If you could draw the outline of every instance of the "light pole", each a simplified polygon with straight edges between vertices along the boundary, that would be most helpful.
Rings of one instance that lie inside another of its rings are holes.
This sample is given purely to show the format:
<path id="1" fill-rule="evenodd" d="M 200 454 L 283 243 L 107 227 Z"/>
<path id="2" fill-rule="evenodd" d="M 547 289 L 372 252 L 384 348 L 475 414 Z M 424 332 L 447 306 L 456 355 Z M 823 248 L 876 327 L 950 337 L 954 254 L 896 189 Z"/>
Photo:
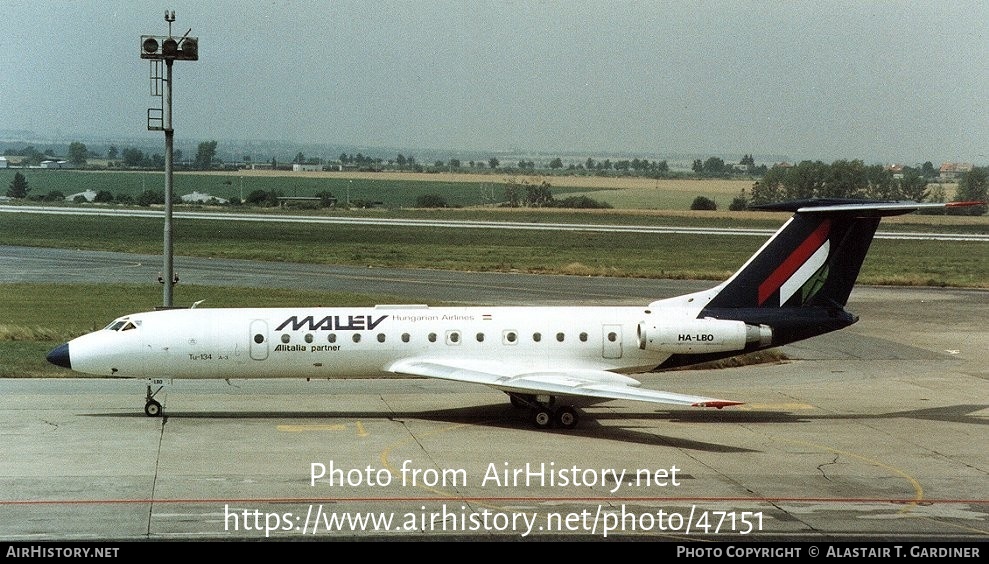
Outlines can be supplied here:
<path id="1" fill-rule="evenodd" d="M 175 12 L 166 10 L 165 19 L 168 24 L 168 36 L 141 35 L 140 58 L 150 60 L 151 95 L 162 98 L 162 107 L 148 109 L 148 130 L 159 130 L 165 133 L 165 187 L 164 256 L 163 272 L 160 281 L 163 285 L 163 307 L 168 308 L 173 305 L 173 286 L 178 281 L 173 268 L 172 219 L 173 180 L 173 153 L 174 131 L 172 124 L 172 82 L 173 62 L 177 60 L 198 61 L 198 38 L 188 36 L 191 29 L 178 39 L 172 36 L 171 24 L 175 21 Z M 161 74 L 162 61 L 165 65 L 165 76 Z"/>

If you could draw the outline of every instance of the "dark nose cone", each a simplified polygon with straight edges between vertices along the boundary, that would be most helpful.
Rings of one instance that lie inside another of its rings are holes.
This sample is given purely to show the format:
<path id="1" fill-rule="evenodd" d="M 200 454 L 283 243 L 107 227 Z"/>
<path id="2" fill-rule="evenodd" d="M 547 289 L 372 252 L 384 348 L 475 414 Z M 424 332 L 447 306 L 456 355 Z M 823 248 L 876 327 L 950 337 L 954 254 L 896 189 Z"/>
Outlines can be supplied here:
<path id="1" fill-rule="evenodd" d="M 69 353 L 69 343 L 64 343 L 49 352 L 46 358 L 48 362 L 66 368 L 71 369 L 71 365 Z"/>

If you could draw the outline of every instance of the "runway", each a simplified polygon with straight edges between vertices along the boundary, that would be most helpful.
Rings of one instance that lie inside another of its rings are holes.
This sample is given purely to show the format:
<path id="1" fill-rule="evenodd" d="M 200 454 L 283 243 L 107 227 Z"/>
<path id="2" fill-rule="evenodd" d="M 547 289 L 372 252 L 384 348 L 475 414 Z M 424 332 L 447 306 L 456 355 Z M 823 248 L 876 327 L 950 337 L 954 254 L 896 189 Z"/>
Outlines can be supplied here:
<path id="1" fill-rule="evenodd" d="M 483 304 L 515 304 L 638 303 L 681 293 L 683 288 L 703 289 L 713 284 L 708 282 L 535 275 L 504 273 L 469 273 L 434 270 L 419 270 L 257 262 L 240 260 L 177 256 L 174 260 L 175 270 L 181 279 L 180 284 L 263 288 L 289 288 L 405 296 L 409 301 L 432 303 L 449 302 Z M 30 282 L 155 284 L 162 267 L 160 256 L 105 252 L 4 246 L 0 245 L 0 283 Z"/>
<path id="2" fill-rule="evenodd" d="M 784 348 L 789 362 L 711 371 L 682 371 L 642 376 L 645 387 L 739 399 L 746 405 L 724 410 L 672 409 L 615 400 L 586 410 L 578 430 L 536 432 L 503 394 L 480 387 L 425 380 L 386 380 L 177 382 L 164 391 L 165 419 L 143 416 L 144 382 L 100 379 L 0 380 L 0 423 L 4 455 L 0 463 L 0 539 L 15 541 L 91 539 L 437 539 L 796 540 L 983 541 L 989 538 L 989 458 L 985 441 L 989 410 L 987 292 L 951 289 L 858 287 L 847 306 L 862 320 L 848 329 Z M 410 301 L 477 303 L 638 303 L 703 288 L 711 283 L 344 268 L 176 258 L 184 283 L 300 287 L 408 295 Z M 147 281 L 158 271 L 158 258 L 122 254 L 0 247 L 0 283 L 59 279 L 68 282 Z"/>
<path id="3" fill-rule="evenodd" d="M 485 229 L 625 233 L 648 233 L 746 236 L 769 238 L 777 229 L 696 227 L 682 226 L 649 226 L 637 225 L 499 221 L 420 219 L 410 219 L 309 215 L 282 215 L 201 211 L 176 211 L 173 215 L 176 219 L 195 220 L 321 224 L 343 224 L 430 227 L 461 229 Z M 164 211 L 157 210 L 64 207 L 60 206 L 22 206 L 0 205 L 0 213 L 24 213 L 31 214 L 116 217 L 145 217 L 164 218 Z M 970 241 L 989 241 L 989 235 L 973 233 L 894 232 L 878 231 L 875 235 L 876 239 L 910 240 Z"/>

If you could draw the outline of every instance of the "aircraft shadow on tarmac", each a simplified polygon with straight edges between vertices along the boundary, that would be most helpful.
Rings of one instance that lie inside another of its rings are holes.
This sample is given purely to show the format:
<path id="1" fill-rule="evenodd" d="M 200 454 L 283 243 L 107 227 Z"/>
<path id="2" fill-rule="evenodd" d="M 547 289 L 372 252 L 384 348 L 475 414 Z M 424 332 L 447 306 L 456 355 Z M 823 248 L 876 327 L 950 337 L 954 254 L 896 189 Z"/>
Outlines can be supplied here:
<path id="1" fill-rule="evenodd" d="M 986 425 L 989 419 L 973 414 L 988 408 L 989 404 L 965 404 L 924 409 L 872 414 L 799 414 L 783 411 L 699 410 L 663 410 L 647 413 L 594 411 L 585 414 L 578 428 L 558 431 L 530 429 L 530 422 L 523 411 L 497 404 L 424 411 L 281 411 L 249 412 L 239 411 L 167 412 L 163 419 L 164 424 L 171 418 L 180 419 L 383 419 L 391 420 L 416 419 L 456 424 L 481 425 L 495 429 L 517 430 L 525 429 L 535 433 L 550 433 L 619 441 L 636 444 L 671 447 L 708 452 L 740 453 L 757 451 L 723 444 L 657 434 L 655 430 L 664 422 L 702 424 L 790 424 L 820 421 L 871 420 L 906 418 L 934 421 Z M 659 426 L 649 426 L 647 431 L 637 430 L 647 428 L 639 423 L 633 425 L 601 425 L 600 421 L 623 421 L 658 421 Z M 85 415 L 97 417 L 147 418 L 142 412 L 128 413 L 93 413 Z"/>
<path id="2" fill-rule="evenodd" d="M 653 418 L 679 423 L 747 423 L 751 424 L 768 423 L 807 423 L 817 421 L 836 421 L 898 419 L 902 418 L 935 421 L 984 425 L 989 424 L 989 418 L 972 414 L 989 408 L 989 404 L 962 404 L 958 405 L 882 413 L 848 413 L 798 414 L 781 411 L 725 411 L 714 418 L 705 416 L 704 412 L 690 411 L 663 411 L 648 415 L 635 415 L 636 419 Z"/>
<path id="3" fill-rule="evenodd" d="M 234 411 L 206 411 L 186 412 L 167 410 L 162 420 L 166 423 L 170 419 L 341 419 L 345 420 L 366 419 L 381 419 L 392 420 L 415 419 L 454 424 L 477 425 L 494 429 L 519 430 L 536 433 L 616 440 L 629 443 L 679 448 L 709 452 L 733 453 L 756 452 L 748 449 L 669 436 L 658 435 L 651 431 L 656 427 L 648 426 L 649 432 L 639 431 L 629 425 L 619 426 L 607 426 L 598 424 L 597 419 L 625 420 L 642 418 L 643 414 L 613 414 L 585 413 L 577 428 L 565 430 L 560 429 L 538 430 L 533 428 L 526 411 L 509 407 L 502 403 L 488 405 L 421 411 L 272 411 L 256 412 Z M 116 418 L 148 418 L 141 412 L 128 413 L 89 413 L 84 416 Z M 644 414 L 648 418 L 663 418 L 652 414 Z M 717 413 L 708 412 L 710 417 L 716 419 Z"/>

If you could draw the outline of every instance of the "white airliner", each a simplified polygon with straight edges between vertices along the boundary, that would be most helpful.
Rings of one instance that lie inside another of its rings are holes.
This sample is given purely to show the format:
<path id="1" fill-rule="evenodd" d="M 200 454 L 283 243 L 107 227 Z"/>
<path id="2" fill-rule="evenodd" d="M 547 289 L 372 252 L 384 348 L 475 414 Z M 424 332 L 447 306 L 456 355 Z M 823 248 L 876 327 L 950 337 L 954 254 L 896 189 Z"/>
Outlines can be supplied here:
<path id="1" fill-rule="evenodd" d="M 858 320 L 844 308 L 881 217 L 907 213 L 923 207 L 966 204 L 930 204 L 836 200 L 806 200 L 763 207 L 796 213 L 731 278 L 712 289 L 653 302 L 642 307 L 430 307 L 423 305 L 381 305 L 373 307 L 295 308 L 189 308 L 137 313 L 116 319 L 103 330 L 83 335 L 50 351 L 47 358 L 51 363 L 87 374 L 121 378 L 319 378 L 381 376 L 434 378 L 485 385 L 506 392 L 514 405 L 530 407 L 535 426 L 573 428 L 579 417 L 573 406 L 613 399 L 720 408 L 742 402 L 646 389 L 628 374 L 698 363 L 782 345 L 843 328 Z M 148 383 L 145 412 L 149 416 L 162 416 L 162 407 Z"/>

